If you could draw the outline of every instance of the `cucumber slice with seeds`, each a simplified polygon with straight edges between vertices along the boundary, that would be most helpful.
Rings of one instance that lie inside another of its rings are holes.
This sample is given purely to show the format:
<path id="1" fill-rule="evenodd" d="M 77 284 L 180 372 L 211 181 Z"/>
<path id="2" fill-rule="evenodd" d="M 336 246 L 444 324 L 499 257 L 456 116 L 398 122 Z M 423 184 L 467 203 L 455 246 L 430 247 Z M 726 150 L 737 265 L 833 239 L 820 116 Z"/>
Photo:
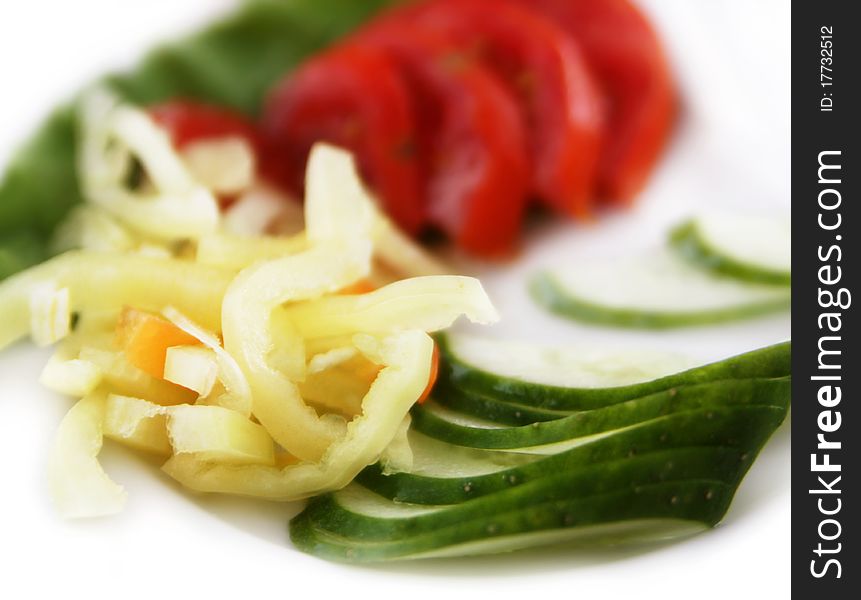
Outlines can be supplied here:
<path id="1" fill-rule="evenodd" d="M 668 250 L 662 249 L 629 259 L 588 262 L 566 270 L 538 273 L 530 283 L 530 291 L 535 301 L 556 314 L 583 322 L 623 327 L 661 329 L 726 322 L 787 310 L 790 306 L 791 297 L 788 287 L 744 282 L 727 277 L 714 276 L 708 271 L 697 268 Z"/>
<path id="2" fill-rule="evenodd" d="M 505 342 L 475 336 L 446 334 L 436 338 L 441 354 L 440 385 L 474 391 L 493 399 L 555 411 L 573 411 L 594 409 L 675 387 L 728 379 L 775 378 L 789 375 L 791 371 L 791 342 L 785 342 L 712 363 L 683 370 L 692 363 L 670 355 L 652 352 L 625 353 L 597 352 L 586 348 L 571 350 L 533 344 Z"/>
<path id="3" fill-rule="evenodd" d="M 684 258 L 696 266 L 727 276 L 750 282 L 783 285 L 791 285 L 791 228 L 789 222 L 768 218 L 744 216 L 735 216 L 714 214 L 693 219 L 678 226 L 670 234 L 670 246 Z"/>

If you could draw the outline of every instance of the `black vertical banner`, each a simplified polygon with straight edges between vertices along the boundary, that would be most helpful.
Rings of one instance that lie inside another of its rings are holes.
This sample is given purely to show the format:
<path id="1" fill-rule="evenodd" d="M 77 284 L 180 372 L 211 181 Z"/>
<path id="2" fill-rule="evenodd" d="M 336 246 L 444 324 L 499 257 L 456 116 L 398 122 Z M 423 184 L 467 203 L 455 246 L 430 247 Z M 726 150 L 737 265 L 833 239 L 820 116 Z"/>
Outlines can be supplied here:
<path id="1" fill-rule="evenodd" d="M 861 153 L 859 149 L 861 98 L 858 74 L 861 69 L 861 31 L 851 14 L 858 5 L 842 0 L 797 0 L 792 3 L 792 148 L 793 276 L 792 523 L 792 585 L 798 598 L 857 598 L 861 592 L 861 534 L 859 530 L 858 465 L 861 460 L 861 357 L 859 353 L 861 292 L 856 285 L 861 264 L 856 237 L 861 235 Z"/>

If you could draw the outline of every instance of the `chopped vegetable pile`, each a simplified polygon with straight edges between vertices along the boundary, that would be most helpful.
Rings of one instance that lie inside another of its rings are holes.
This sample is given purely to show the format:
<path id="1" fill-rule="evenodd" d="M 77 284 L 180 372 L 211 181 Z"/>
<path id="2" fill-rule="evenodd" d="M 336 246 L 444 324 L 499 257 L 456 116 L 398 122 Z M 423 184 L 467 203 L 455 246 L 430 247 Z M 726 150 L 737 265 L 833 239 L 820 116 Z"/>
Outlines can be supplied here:
<path id="1" fill-rule="evenodd" d="M 156 118 L 97 89 L 83 102 L 79 172 L 86 200 L 57 231 L 58 244 L 77 248 L 0 283 L 0 345 L 5 346 L 30 332 L 36 343 L 60 345 L 40 378 L 50 389 L 81 398 L 62 423 L 52 464 L 52 484 L 61 513 L 71 516 L 92 516 L 120 510 L 125 493 L 103 473 L 96 459 L 104 437 L 168 458 L 163 470 L 192 489 L 292 500 L 343 487 L 363 468 L 386 454 L 390 443 L 403 464 L 403 425 L 411 405 L 424 399 L 436 376 L 436 350 L 428 333 L 448 326 L 461 314 L 485 324 L 497 315 L 476 279 L 430 274 L 444 269 L 394 231 L 362 187 L 350 154 L 326 145 L 316 145 L 309 160 L 303 231 L 290 237 L 265 235 L 290 215 L 276 209 L 264 223 L 253 210 L 250 236 L 225 233 L 237 208 L 258 198 L 253 155 L 231 131 L 220 131 L 212 141 L 178 142 L 176 120 L 163 129 L 164 116 Z M 231 180 L 232 207 L 222 214 L 210 165 L 238 165 L 245 176 L 218 175 Z M 222 244 L 239 251 L 226 262 L 212 259 Z M 405 256 L 419 257 L 406 268 Z"/>

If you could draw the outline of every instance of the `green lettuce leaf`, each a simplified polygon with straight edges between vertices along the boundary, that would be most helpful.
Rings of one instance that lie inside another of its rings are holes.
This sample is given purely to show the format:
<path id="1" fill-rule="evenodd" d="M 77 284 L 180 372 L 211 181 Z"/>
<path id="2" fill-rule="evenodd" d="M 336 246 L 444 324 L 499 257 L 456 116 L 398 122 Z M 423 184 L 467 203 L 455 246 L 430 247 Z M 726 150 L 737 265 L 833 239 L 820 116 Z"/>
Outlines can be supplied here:
<path id="1" fill-rule="evenodd" d="M 377 11 L 397 0 L 255 0 L 243 4 L 237 12 L 189 37 L 153 50 L 132 72 L 109 76 L 106 80 L 131 102 L 146 104 L 180 96 L 230 106 L 252 116 L 258 112 L 266 91 L 299 62 L 357 26 Z M 76 128 L 72 101 L 55 112 L 13 158 L 0 182 L 0 279 L 48 257 L 48 240 L 55 227 L 81 198 L 75 175 Z"/>

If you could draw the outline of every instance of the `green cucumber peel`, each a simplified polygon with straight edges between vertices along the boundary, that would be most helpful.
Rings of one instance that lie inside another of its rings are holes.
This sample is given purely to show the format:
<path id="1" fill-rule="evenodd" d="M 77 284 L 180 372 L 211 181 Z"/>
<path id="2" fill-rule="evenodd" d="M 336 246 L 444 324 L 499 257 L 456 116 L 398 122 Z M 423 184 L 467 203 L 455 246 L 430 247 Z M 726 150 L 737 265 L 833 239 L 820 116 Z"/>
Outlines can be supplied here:
<path id="1" fill-rule="evenodd" d="M 470 479 L 468 493 L 475 489 L 483 493 L 451 503 L 444 490 L 434 498 L 423 495 L 436 484 L 443 484 L 452 492 L 455 485 L 466 485 L 456 478 L 438 479 L 411 490 L 401 486 L 400 491 L 447 504 L 417 510 L 417 506 L 403 503 L 402 494 L 396 502 L 375 494 L 373 503 L 356 506 L 344 501 L 363 488 L 356 482 L 343 491 L 313 499 L 305 511 L 290 523 L 291 539 L 299 549 L 333 561 L 362 562 L 497 552 L 575 539 L 590 545 L 672 537 L 714 525 L 723 517 L 740 482 L 764 443 L 786 416 L 789 396 L 785 393 L 780 406 L 756 403 L 676 414 L 653 421 L 641 429 L 627 429 L 592 444 L 509 470 Z M 517 471 L 524 475 L 523 481 L 512 484 L 508 476 Z M 359 480 L 373 487 L 376 481 L 365 472 Z M 409 481 L 409 476 L 390 475 L 390 481 Z M 516 469 L 533 469 L 533 474 Z"/>
<path id="2" fill-rule="evenodd" d="M 671 231 L 668 241 L 671 248 L 683 258 L 692 264 L 720 275 L 755 283 L 791 286 L 791 270 L 772 267 L 757 263 L 755 255 L 746 260 L 733 256 L 709 241 L 703 233 L 700 223 L 695 219 L 680 224 Z"/>
<path id="3" fill-rule="evenodd" d="M 576 471 L 596 464 L 651 457 L 650 474 L 659 477 L 668 457 L 708 453 L 713 471 L 706 469 L 700 472 L 731 483 L 740 457 L 759 447 L 784 418 L 785 408 L 769 406 L 747 406 L 736 408 L 709 409 L 675 414 L 613 433 L 605 437 L 518 466 L 500 467 L 495 471 L 479 475 L 432 477 L 410 473 L 385 474 L 379 465 L 369 466 L 357 477 L 357 481 L 375 493 L 398 502 L 417 504 L 456 504 L 525 484 L 554 473 Z M 441 452 L 441 461 L 445 461 L 445 454 Z M 491 465 L 492 455 L 487 459 Z"/>
<path id="4" fill-rule="evenodd" d="M 599 388 L 585 387 L 562 387 L 499 374 L 485 368 L 479 367 L 459 356 L 456 347 L 457 337 L 449 334 L 436 337 L 441 357 L 439 378 L 441 386 L 448 386 L 473 391 L 494 399 L 554 411 L 576 411 L 600 408 L 674 387 L 706 383 L 718 380 L 785 377 L 791 373 L 791 341 L 784 342 L 648 381 L 626 385 Z"/>
<path id="5" fill-rule="evenodd" d="M 549 479 L 539 482 L 560 491 L 561 499 L 536 502 L 536 490 L 529 490 L 512 509 L 500 508 L 501 496 L 492 496 L 425 515 L 401 520 L 396 524 L 370 522 L 339 504 L 337 494 L 316 499 L 290 525 L 291 540 L 299 549 L 327 559 L 346 562 L 362 562 L 485 553 L 501 551 L 545 544 L 547 536 L 520 543 L 516 537 L 531 533 L 569 531 L 574 538 L 579 530 L 595 526 L 648 520 L 677 525 L 680 521 L 705 528 L 718 522 L 728 507 L 735 488 L 718 481 L 710 480 L 669 481 L 641 486 L 624 485 L 610 492 L 571 497 L 571 489 L 561 481 Z M 380 534 L 391 528 L 404 532 L 380 539 Z M 613 538 L 611 542 L 628 542 L 638 539 L 634 537 Z M 334 531 L 318 524 L 324 519 L 329 527 L 340 524 Z M 669 535 L 673 528 L 664 527 L 663 535 Z M 354 534 L 350 535 L 342 529 L 354 529 Z M 603 540 L 591 538 L 592 545 Z M 373 533 L 367 537 L 365 526 Z"/>
<path id="6" fill-rule="evenodd" d="M 718 408 L 729 405 L 759 404 L 784 406 L 790 393 L 791 378 L 731 380 L 677 387 L 594 410 L 577 412 L 557 420 L 534 423 L 530 425 L 492 428 L 468 426 L 468 420 L 453 419 L 436 411 L 433 402 L 414 407 L 412 411 L 412 427 L 425 435 L 451 444 L 476 448 L 509 450 L 543 446 L 599 434 L 637 425 L 648 420 L 666 416 L 675 412 Z"/>
<path id="7" fill-rule="evenodd" d="M 362 503 L 360 510 L 336 500 L 345 495 L 336 491 L 333 495 L 336 502 L 325 509 L 311 509 L 315 528 L 343 537 L 361 539 L 367 542 L 389 541 L 409 538 L 431 533 L 466 522 L 516 511 L 532 506 L 603 495 L 625 489 L 643 488 L 669 482 L 706 481 L 732 486 L 732 482 L 726 482 L 721 479 L 695 475 L 710 470 L 706 465 L 712 453 L 704 452 L 690 460 L 682 460 L 679 477 L 666 476 L 659 478 L 647 472 L 657 461 L 621 461 L 596 465 L 581 470 L 547 476 L 522 487 L 484 496 L 471 501 L 453 505 L 438 506 L 416 514 L 412 506 L 399 505 L 381 498 L 379 506 L 391 505 L 378 513 L 374 503 Z M 647 457 L 664 459 L 665 463 L 675 462 L 665 457 Z"/>
<path id="8" fill-rule="evenodd" d="M 316 500 L 311 504 L 315 511 L 302 514 L 291 522 L 290 536 L 295 546 L 301 550 L 329 560 L 344 562 L 370 562 L 493 553 L 568 541 L 580 541 L 587 545 L 627 543 L 641 540 L 641 524 L 647 522 L 657 529 L 647 533 L 645 541 L 667 538 L 677 533 L 688 534 L 706 528 L 724 512 L 733 490 L 720 482 L 708 481 L 663 482 L 634 491 L 626 489 L 581 499 L 556 501 L 530 505 L 517 510 L 478 517 L 428 533 L 400 539 L 368 542 L 360 538 L 346 537 L 315 527 L 314 515 L 336 510 L 337 500 Z M 703 510 L 701 498 L 710 497 L 708 510 Z M 340 515 L 345 522 L 354 516 L 346 511 Z"/>
<path id="9" fill-rule="evenodd" d="M 518 404 L 497 399 L 472 390 L 466 390 L 442 384 L 436 387 L 434 391 L 434 397 L 437 402 L 452 410 L 484 419 L 503 425 L 525 425 L 537 422 L 550 421 L 567 416 L 571 411 L 559 411 L 544 409 L 522 404 Z"/>
<path id="10" fill-rule="evenodd" d="M 535 302 L 549 311 L 560 316 L 582 322 L 615 327 L 656 330 L 716 324 L 741 320 L 786 311 L 791 307 L 791 298 L 788 293 L 784 296 L 721 308 L 710 308 L 701 310 L 673 311 L 643 309 L 634 307 L 616 307 L 600 304 L 577 296 L 564 286 L 553 273 L 544 271 L 536 274 L 529 282 L 529 292 Z"/>
<path id="11" fill-rule="evenodd" d="M 340 535 L 354 537 L 362 536 L 366 540 L 396 539 L 426 533 L 466 520 L 517 509 L 532 504 L 584 497 L 611 492 L 621 489 L 653 485 L 668 481 L 707 480 L 733 486 L 738 483 L 753 459 L 751 448 L 758 448 L 762 441 L 758 439 L 756 445 L 742 448 L 710 447 L 670 448 L 639 455 L 570 466 L 554 470 L 548 463 L 543 474 L 517 486 L 511 486 L 450 505 L 427 506 L 425 511 L 419 511 L 403 501 L 388 502 L 383 495 L 377 503 L 363 504 L 360 509 L 348 509 L 356 515 L 351 519 L 344 519 L 336 512 L 321 513 L 315 516 L 315 527 Z M 387 509 L 378 512 L 377 506 Z"/>

